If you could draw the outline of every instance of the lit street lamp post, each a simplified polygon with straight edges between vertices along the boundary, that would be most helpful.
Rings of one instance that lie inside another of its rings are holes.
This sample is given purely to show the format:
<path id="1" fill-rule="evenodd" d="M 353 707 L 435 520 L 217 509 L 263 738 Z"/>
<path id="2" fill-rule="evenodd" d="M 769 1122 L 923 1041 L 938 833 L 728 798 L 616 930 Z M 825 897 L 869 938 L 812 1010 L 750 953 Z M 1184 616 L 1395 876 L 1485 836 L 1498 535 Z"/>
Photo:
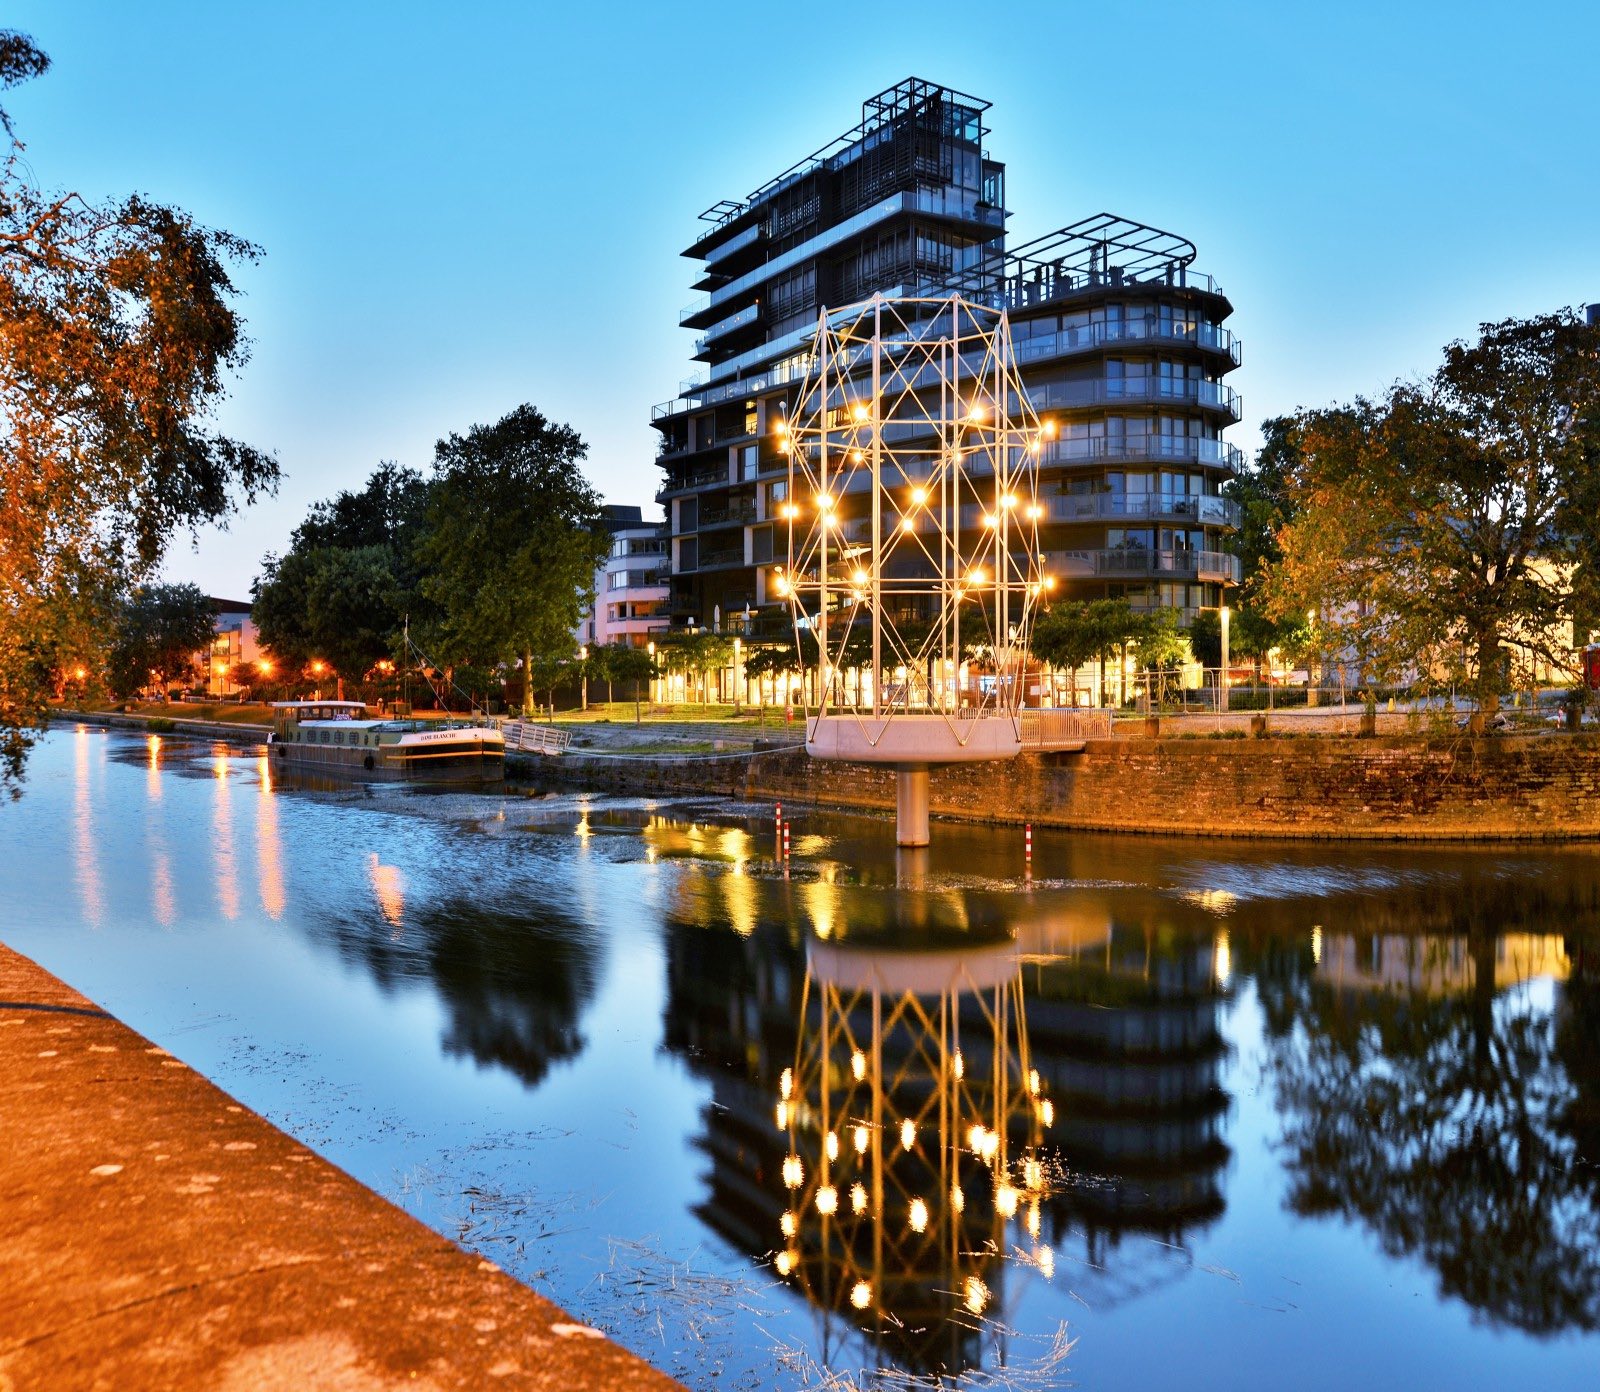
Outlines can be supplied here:
<path id="1" fill-rule="evenodd" d="M 1220 664 L 1218 692 L 1218 710 L 1226 713 L 1229 709 L 1229 700 L 1228 679 L 1230 667 L 1229 650 L 1230 624 L 1230 608 L 1225 604 L 1220 607 Z"/>
<path id="2" fill-rule="evenodd" d="M 580 682 L 581 686 L 580 707 L 583 712 L 587 712 L 587 664 L 589 656 L 589 649 L 587 645 L 581 645 L 579 651 L 580 665 Z"/>

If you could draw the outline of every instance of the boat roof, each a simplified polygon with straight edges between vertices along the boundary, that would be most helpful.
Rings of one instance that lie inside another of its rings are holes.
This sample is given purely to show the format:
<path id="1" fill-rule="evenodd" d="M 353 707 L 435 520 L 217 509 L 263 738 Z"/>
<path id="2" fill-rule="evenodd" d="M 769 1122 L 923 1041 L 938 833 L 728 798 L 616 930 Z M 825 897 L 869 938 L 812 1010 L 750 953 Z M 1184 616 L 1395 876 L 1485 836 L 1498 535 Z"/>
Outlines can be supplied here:
<path id="1" fill-rule="evenodd" d="M 367 710 L 366 702 L 354 701 L 329 700 L 327 701 L 281 701 L 270 703 L 274 709 L 304 709 L 308 708 L 325 709 L 331 708 L 342 709 Z"/>

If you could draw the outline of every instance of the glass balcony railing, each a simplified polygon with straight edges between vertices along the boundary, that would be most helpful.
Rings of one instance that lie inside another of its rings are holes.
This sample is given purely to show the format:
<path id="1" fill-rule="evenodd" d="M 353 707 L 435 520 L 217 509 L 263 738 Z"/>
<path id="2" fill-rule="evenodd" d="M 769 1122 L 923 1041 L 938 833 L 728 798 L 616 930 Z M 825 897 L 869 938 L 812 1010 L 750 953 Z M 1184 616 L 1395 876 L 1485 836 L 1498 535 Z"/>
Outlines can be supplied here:
<path id="1" fill-rule="evenodd" d="M 1059 522 L 1090 521 L 1118 521 L 1129 519 L 1196 521 L 1204 525 L 1238 528 L 1241 518 L 1239 505 L 1212 494 L 1186 495 L 1160 493 L 1128 494 L 1106 492 L 1051 497 L 1046 508 L 1047 520 Z"/>
<path id="2" fill-rule="evenodd" d="M 1241 575 L 1239 558 L 1225 553 L 1187 548 L 1124 547 L 1049 552 L 1045 559 L 1046 568 L 1067 578 L 1162 577 L 1178 579 L 1218 581 L 1237 584 Z"/>
<path id="3" fill-rule="evenodd" d="M 1075 465 L 1100 462 L 1129 462 L 1172 461 L 1227 469 L 1236 472 L 1244 467 L 1244 452 L 1231 443 L 1201 437 L 1143 434 L 1114 437 L 1059 439 L 1047 443 L 1041 454 L 1041 463 Z"/>
<path id="4" fill-rule="evenodd" d="M 1242 399 L 1236 391 L 1222 383 L 1154 377 L 1073 382 L 1034 383 L 1029 385 L 1029 395 L 1036 410 L 1071 409 L 1105 405 L 1178 403 L 1223 411 L 1236 421 L 1243 418 Z"/>
<path id="5" fill-rule="evenodd" d="M 1014 339 L 1014 352 L 1019 365 L 1111 345 L 1137 344 L 1195 346 L 1225 354 L 1235 366 L 1241 362 L 1240 342 L 1231 330 L 1206 322 L 1165 322 L 1156 318 L 1096 323 L 1064 329 L 1056 333 Z"/>

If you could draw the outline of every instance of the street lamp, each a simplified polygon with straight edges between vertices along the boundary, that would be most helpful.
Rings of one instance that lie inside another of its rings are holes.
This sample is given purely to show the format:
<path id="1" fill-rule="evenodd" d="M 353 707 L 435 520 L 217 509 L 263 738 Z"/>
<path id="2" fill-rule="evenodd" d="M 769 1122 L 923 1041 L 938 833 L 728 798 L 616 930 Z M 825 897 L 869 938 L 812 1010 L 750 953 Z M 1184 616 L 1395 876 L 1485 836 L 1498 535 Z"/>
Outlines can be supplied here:
<path id="1" fill-rule="evenodd" d="M 589 657 L 589 649 L 587 645 L 581 645 L 579 650 L 581 686 L 580 706 L 582 711 L 587 712 L 587 664 Z"/>
<path id="2" fill-rule="evenodd" d="M 1220 659 L 1221 665 L 1219 676 L 1218 710 L 1226 713 L 1229 709 L 1228 677 L 1230 669 L 1229 650 L 1230 626 L 1230 608 L 1224 603 L 1220 608 Z"/>
<path id="3" fill-rule="evenodd" d="M 651 661 L 651 674 L 648 680 L 649 699 L 653 705 L 657 703 L 657 690 L 655 670 L 656 643 L 650 639 L 647 643 L 647 651 Z"/>

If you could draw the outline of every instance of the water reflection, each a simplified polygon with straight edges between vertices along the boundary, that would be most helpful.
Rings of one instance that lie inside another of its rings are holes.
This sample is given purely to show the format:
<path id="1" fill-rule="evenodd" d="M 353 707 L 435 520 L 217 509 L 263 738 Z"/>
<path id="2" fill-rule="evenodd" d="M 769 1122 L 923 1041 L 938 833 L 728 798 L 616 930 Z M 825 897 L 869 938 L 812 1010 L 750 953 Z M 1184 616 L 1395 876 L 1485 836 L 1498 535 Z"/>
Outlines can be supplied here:
<path id="1" fill-rule="evenodd" d="M 1592 1160 L 1600 1134 L 1600 1103 L 1594 1087 L 1596 1049 L 1600 1044 L 1600 977 L 1594 949 L 1555 934 L 1475 932 L 1454 936 L 1339 933 L 1323 928 L 1320 963 L 1273 960 L 1269 1004 L 1270 1071 L 1283 1121 L 1282 1147 L 1293 1209 L 1301 1215 L 1357 1221 L 1375 1234 L 1389 1255 L 1418 1257 L 1436 1272 L 1441 1292 L 1462 1299 L 1488 1321 L 1540 1334 L 1600 1328 L 1600 1186 Z"/>
<path id="2" fill-rule="evenodd" d="M 260 794 L 256 815 L 256 846 L 259 898 L 263 909 L 274 921 L 283 918 L 286 902 L 282 851 L 277 804 L 274 794 L 272 771 L 269 758 L 264 753 L 257 758 L 256 765 Z"/>
<path id="3" fill-rule="evenodd" d="M 891 945 L 808 943 L 796 1052 L 776 1091 L 776 1123 L 786 1140 L 775 1230 L 776 1268 L 829 1317 L 822 1340 L 825 1354 L 839 1336 L 857 1328 L 870 1330 L 882 1351 L 905 1369 L 954 1372 L 980 1365 L 990 1321 L 1006 1318 L 1006 1273 L 1014 1243 L 1022 1246 L 1022 1263 L 1050 1276 L 1054 1254 L 1038 1241 L 1048 1185 L 1038 1142 L 1054 1109 L 1029 1058 L 1019 963 L 1011 940 L 944 949 L 921 947 L 913 939 Z"/>
<path id="4" fill-rule="evenodd" d="M 213 754 L 214 790 L 212 833 L 212 843 L 215 866 L 214 875 L 219 908 L 225 918 L 232 920 L 238 917 L 240 905 L 239 884 L 229 783 L 230 773 L 227 753 L 220 749 Z"/>
<path id="5" fill-rule="evenodd" d="M 87 727 L 80 725 L 74 731 L 73 853 L 74 871 L 85 920 L 93 926 L 100 927 L 104 921 L 105 905 L 100 873 L 94 815 L 95 790 L 91 784 L 91 752 L 102 749 L 102 741 Z"/>

